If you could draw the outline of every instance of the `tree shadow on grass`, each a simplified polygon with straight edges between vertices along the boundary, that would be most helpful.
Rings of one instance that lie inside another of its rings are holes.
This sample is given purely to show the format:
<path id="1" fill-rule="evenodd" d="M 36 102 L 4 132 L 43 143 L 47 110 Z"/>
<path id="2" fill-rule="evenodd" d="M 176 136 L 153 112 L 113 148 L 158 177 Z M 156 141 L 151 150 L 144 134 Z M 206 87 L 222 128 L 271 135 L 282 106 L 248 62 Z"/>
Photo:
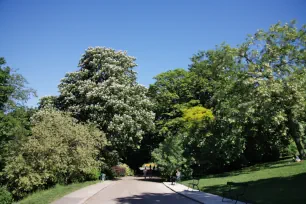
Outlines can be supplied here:
<path id="1" fill-rule="evenodd" d="M 116 203 L 125 204 L 146 204 L 159 203 L 163 203 L 168 204 L 166 203 L 183 204 L 196 204 L 197 202 L 191 200 L 178 194 L 174 193 L 142 193 L 144 194 L 130 196 L 128 197 L 118 198 L 116 199 Z"/>
<path id="2" fill-rule="evenodd" d="M 250 202 L 253 204 L 271 204 L 278 203 L 276 204 L 299 203 L 306 203 L 306 193 L 305 189 L 306 185 L 306 173 L 301 173 L 303 174 L 299 174 L 289 177 L 279 177 L 267 179 L 262 179 L 255 181 L 247 182 L 243 182 L 249 184 L 245 196 L 248 202 Z M 227 189 L 227 185 L 217 185 L 213 186 L 204 187 L 200 190 L 214 194 L 221 195 Z M 239 187 L 234 189 L 241 192 L 241 187 Z M 245 202 L 246 200 L 241 199 Z"/>
<path id="3" fill-rule="evenodd" d="M 238 170 L 230 172 L 225 172 L 221 174 L 217 174 L 209 175 L 202 177 L 201 178 L 201 179 L 212 178 L 225 177 L 242 175 L 243 174 L 247 174 L 251 173 L 255 171 L 259 171 L 265 169 L 273 169 L 280 168 L 288 166 L 292 166 L 301 165 L 301 163 L 293 162 L 286 160 L 282 160 L 280 161 L 272 162 L 259 164 L 245 168 L 245 169 Z"/>

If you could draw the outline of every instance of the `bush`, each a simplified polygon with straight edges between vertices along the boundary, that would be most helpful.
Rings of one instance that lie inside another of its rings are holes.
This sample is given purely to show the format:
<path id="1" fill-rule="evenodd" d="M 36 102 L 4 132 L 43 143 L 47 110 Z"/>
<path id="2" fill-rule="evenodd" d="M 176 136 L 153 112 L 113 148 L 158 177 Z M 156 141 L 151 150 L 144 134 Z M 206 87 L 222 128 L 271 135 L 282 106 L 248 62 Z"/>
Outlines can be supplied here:
<path id="1" fill-rule="evenodd" d="M 120 164 L 119 166 L 123 168 L 125 168 L 125 176 L 134 176 L 134 171 L 126 164 Z"/>
<path id="2" fill-rule="evenodd" d="M 89 181 L 99 180 L 100 174 L 100 172 L 98 168 L 94 168 L 92 169 L 88 172 L 86 176 L 86 180 Z"/>
<path id="3" fill-rule="evenodd" d="M 114 173 L 115 177 L 121 177 L 125 176 L 126 172 L 126 169 L 125 168 L 118 165 L 113 167 L 112 166 L 113 175 Z"/>
<path id="4" fill-rule="evenodd" d="M 132 176 L 134 175 L 134 171 L 131 169 L 130 168 L 127 164 L 118 164 L 120 165 L 113 166 L 111 169 L 112 175 L 115 177 Z"/>
<path id="5" fill-rule="evenodd" d="M 37 190 L 44 189 L 57 183 L 66 184 L 74 182 L 82 182 L 86 180 L 93 180 L 99 177 L 100 162 L 96 160 L 99 153 L 99 149 L 103 147 L 106 141 L 105 136 L 98 129 L 86 124 L 81 124 L 67 114 L 53 110 L 40 110 L 34 117 L 32 121 L 34 125 L 32 129 L 32 134 L 24 144 L 22 144 L 15 156 L 9 159 L 4 170 L 8 184 L 8 188 L 16 198 L 21 198 L 29 193 Z"/>
<path id="6" fill-rule="evenodd" d="M 110 168 L 105 168 L 107 167 L 103 168 L 101 172 L 105 174 L 108 180 L 109 179 L 114 179 L 115 177 L 113 170 Z"/>
<path id="7" fill-rule="evenodd" d="M 299 155 L 299 153 L 295 143 L 293 140 L 290 140 L 290 143 L 286 149 L 285 155 L 286 154 L 288 156 L 296 157 L 294 156 Z"/>
<path id="8" fill-rule="evenodd" d="M 170 137 L 167 137 L 163 142 L 159 144 L 159 147 L 155 149 L 152 153 L 153 158 L 157 164 L 160 171 L 162 177 L 167 178 L 171 177 L 175 173 L 177 169 L 182 169 L 182 167 L 186 166 L 187 159 L 183 156 L 184 149 L 183 146 L 181 139 L 179 136 L 174 136 Z"/>
<path id="9" fill-rule="evenodd" d="M 11 193 L 8 191 L 7 190 L 5 187 L 0 187 L 0 203 L 3 204 L 9 204 L 13 203 L 13 199 Z"/>

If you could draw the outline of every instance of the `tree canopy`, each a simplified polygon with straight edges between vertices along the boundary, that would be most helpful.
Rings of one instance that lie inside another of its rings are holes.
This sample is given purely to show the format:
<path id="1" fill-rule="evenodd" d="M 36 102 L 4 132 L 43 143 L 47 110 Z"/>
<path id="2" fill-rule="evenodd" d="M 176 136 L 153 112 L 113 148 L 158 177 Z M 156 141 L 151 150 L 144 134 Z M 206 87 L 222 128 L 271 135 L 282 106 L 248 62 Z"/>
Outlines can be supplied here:
<path id="1" fill-rule="evenodd" d="M 156 103 L 156 125 L 159 130 L 158 135 L 166 140 L 169 137 L 177 137 L 181 134 L 185 134 L 184 155 L 190 155 L 188 160 L 194 161 L 194 165 L 190 164 L 195 172 L 200 173 L 211 171 L 222 171 L 258 162 L 275 160 L 288 153 L 288 147 L 291 141 L 294 141 L 301 157 L 305 156 L 305 83 L 306 78 L 305 73 L 306 52 L 305 47 L 306 38 L 305 31 L 306 26 L 297 29 L 294 21 L 283 25 L 279 23 L 271 26 L 268 31 L 260 30 L 249 36 L 245 42 L 235 48 L 225 44 L 218 45 L 215 50 L 200 51 L 191 58 L 192 62 L 188 70 L 176 69 L 158 75 L 154 84 L 150 86 L 150 94 Z M 205 119 L 201 116 L 209 110 L 213 112 Z"/>
<path id="2" fill-rule="evenodd" d="M 81 121 L 90 121 L 96 123 L 99 128 L 104 132 L 111 143 L 118 150 L 122 150 L 128 146 L 135 148 L 139 147 L 142 138 L 145 132 L 152 130 L 154 126 L 153 120 L 154 116 L 152 109 L 153 104 L 147 96 L 147 90 L 144 86 L 140 85 L 136 82 L 136 72 L 132 69 L 136 66 L 134 57 L 128 56 L 126 52 L 118 51 L 109 48 L 99 47 L 88 48 L 85 53 L 81 58 L 79 65 L 80 69 L 76 72 L 68 73 L 61 81 L 59 88 L 60 93 L 59 100 L 61 109 L 72 113 L 75 117 Z"/>

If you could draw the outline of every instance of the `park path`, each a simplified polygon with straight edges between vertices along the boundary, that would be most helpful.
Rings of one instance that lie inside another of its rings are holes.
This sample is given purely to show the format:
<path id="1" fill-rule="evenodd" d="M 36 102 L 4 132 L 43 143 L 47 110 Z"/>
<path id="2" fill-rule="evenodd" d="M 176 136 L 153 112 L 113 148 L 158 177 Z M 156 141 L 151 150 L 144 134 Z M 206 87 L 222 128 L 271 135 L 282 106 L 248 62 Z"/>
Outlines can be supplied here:
<path id="1" fill-rule="evenodd" d="M 126 177 L 116 181 L 115 181 L 110 185 L 97 193 L 88 199 L 85 203 L 88 204 L 135 204 L 141 203 L 142 204 L 165 203 L 186 204 L 193 204 L 197 203 L 193 201 L 172 191 L 163 184 L 156 179 L 145 179 L 141 177 Z"/>

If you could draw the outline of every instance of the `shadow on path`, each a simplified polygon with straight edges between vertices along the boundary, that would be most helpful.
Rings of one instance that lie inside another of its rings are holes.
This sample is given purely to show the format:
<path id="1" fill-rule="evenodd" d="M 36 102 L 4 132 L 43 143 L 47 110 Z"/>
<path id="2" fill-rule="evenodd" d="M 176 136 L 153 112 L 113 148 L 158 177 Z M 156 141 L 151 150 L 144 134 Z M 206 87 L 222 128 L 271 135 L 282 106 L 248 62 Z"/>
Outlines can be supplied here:
<path id="1" fill-rule="evenodd" d="M 160 203 L 164 203 L 187 204 L 196 204 L 197 202 L 191 200 L 178 194 L 174 193 L 142 193 L 144 194 L 129 196 L 131 197 L 118 198 L 116 199 L 116 203 L 129 204 L 145 204 Z"/>
<path id="2" fill-rule="evenodd" d="M 151 182 L 156 182 L 160 183 L 163 182 L 163 179 L 162 179 L 158 177 L 150 177 L 152 178 L 147 177 L 146 179 L 143 177 L 138 177 L 134 180 L 142 181 Z"/>

